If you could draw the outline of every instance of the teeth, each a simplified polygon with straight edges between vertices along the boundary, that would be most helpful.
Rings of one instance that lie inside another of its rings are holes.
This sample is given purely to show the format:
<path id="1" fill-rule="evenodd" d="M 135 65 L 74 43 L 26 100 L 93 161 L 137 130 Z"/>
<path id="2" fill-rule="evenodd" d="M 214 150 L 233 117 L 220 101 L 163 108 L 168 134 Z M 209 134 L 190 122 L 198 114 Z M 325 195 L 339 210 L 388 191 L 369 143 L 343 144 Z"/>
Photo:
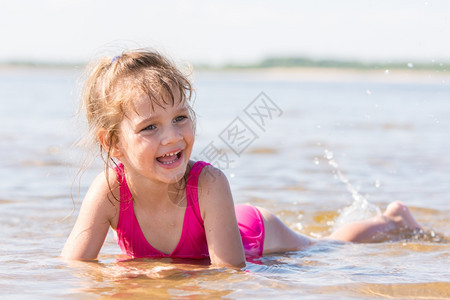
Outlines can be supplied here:
<path id="1" fill-rule="evenodd" d="M 176 152 L 170 153 L 167 154 L 164 154 L 162 157 L 172 156 L 177 155 L 180 151 Z"/>

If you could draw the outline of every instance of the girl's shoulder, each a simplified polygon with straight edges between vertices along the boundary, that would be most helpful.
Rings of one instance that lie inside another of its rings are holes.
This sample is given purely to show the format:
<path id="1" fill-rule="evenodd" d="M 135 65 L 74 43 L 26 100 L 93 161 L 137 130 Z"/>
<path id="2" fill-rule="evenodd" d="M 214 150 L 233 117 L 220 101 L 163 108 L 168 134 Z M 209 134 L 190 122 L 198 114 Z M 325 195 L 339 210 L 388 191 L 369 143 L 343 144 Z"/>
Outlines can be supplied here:
<path id="1" fill-rule="evenodd" d="M 204 219 L 206 212 L 212 210 L 220 209 L 223 205 L 227 205 L 228 202 L 232 201 L 231 193 L 228 180 L 225 174 L 219 169 L 215 167 L 210 165 L 203 166 L 203 168 L 199 176 L 198 185 L 198 191 L 199 205 L 203 219 Z"/>
<path id="2" fill-rule="evenodd" d="M 105 198 L 112 197 L 117 199 L 115 200 L 120 200 L 120 185 L 116 171 L 114 169 L 110 169 L 107 171 L 103 171 L 99 173 L 93 181 L 90 188 L 99 193 L 99 196 L 103 196 L 102 198 L 107 197 Z"/>
<path id="3" fill-rule="evenodd" d="M 117 215 L 118 218 L 118 213 L 120 206 L 120 185 L 115 170 L 109 169 L 107 172 L 103 171 L 96 176 L 91 185 L 83 201 L 83 205 L 87 205 L 91 207 L 95 211 L 100 212 L 106 216 L 113 224 Z"/>
<path id="4" fill-rule="evenodd" d="M 213 188 L 224 184 L 228 185 L 228 181 L 225 174 L 219 169 L 209 164 L 208 164 L 203 167 L 203 168 L 199 176 L 198 181 L 198 185 L 199 187 L 208 188 Z"/>

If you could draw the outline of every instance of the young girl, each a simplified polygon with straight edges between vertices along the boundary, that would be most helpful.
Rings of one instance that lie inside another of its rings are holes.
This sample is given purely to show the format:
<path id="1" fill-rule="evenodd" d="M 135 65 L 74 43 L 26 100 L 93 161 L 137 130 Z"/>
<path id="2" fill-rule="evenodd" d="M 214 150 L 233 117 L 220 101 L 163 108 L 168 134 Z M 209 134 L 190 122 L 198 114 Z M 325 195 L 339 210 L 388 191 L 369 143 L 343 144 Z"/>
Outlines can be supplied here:
<path id="1" fill-rule="evenodd" d="M 145 257 L 209 258 L 213 266 L 244 267 L 246 257 L 257 257 L 268 253 L 304 249 L 317 241 L 291 230 L 275 216 L 266 210 L 248 205 L 234 205 L 227 179 L 221 171 L 204 162 L 190 160 L 194 139 L 195 116 L 190 106 L 192 88 L 188 79 L 170 62 L 158 53 L 147 50 L 126 51 L 119 57 L 100 59 L 93 68 L 85 85 L 82 99 L 91 134 L 99 145 L 105 161 L 105 170 L 95 179 L 85 197 L 76 223 L 62 251 L 62 256 L 68 259 L 85 260 L 96 259 L 110 227 L 116 231 L 118 243 L 123 252 L 132 258 Z M 343 226 L 331 235 L 328 239 L 353 242 L 378 242 L 395 233 L 420 229 L 420 225 L 414 220 L 407 207 L 400 203 L 396 202 L 390 204 L 383 214 L 372 219 Z"/>

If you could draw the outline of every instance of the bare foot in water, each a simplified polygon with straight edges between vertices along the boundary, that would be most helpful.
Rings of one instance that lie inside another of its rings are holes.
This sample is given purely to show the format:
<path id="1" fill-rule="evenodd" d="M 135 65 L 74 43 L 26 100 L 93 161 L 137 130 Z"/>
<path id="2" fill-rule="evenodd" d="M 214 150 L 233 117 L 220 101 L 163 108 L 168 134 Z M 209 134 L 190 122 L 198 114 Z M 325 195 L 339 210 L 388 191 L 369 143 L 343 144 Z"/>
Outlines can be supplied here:
<path id="1" fill-rule="evenodd" d="M 394 223 L 397 230 L 421 230 L 422 228 L 419 223 L 415 220 L 410 211 L 408 207 L 399 201 L 396 201 L 389 204 L 383 214 L 388 220 Z"/>
<path id="2" fill-rule="evenodd" d="M 343 241 L 361 243 L 369 243 L 399 240 L 411 237 L 414 234 L 423 229 L 414 219 L 407 206 L 400 202 L 396 201 L 389 204 L 387 208 L 383 214 L 363 221 L 359 221 L 344 225 L 331 234 L 329 238 Z"/>

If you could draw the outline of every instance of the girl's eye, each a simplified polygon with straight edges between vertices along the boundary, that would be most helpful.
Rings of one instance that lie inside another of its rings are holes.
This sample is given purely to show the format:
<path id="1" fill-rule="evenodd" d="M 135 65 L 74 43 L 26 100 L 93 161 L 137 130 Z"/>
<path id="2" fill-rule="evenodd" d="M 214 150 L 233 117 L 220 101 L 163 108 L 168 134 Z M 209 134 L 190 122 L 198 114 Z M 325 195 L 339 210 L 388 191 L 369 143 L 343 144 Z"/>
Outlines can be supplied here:
<path id="1" fill-rule="evenodd" d="M 183 116 L 177 116 L 174 120 L 174 122 L 179 122 L 184 120 L 187 119 L 187 116 L 181 115 Z"/>
<path id="2" fill-rule="evenodd" d="M 156 129 L 156 126 L 154 125 L 150 125 L 146 127 L 142 130 L 152 130 Z"/>

